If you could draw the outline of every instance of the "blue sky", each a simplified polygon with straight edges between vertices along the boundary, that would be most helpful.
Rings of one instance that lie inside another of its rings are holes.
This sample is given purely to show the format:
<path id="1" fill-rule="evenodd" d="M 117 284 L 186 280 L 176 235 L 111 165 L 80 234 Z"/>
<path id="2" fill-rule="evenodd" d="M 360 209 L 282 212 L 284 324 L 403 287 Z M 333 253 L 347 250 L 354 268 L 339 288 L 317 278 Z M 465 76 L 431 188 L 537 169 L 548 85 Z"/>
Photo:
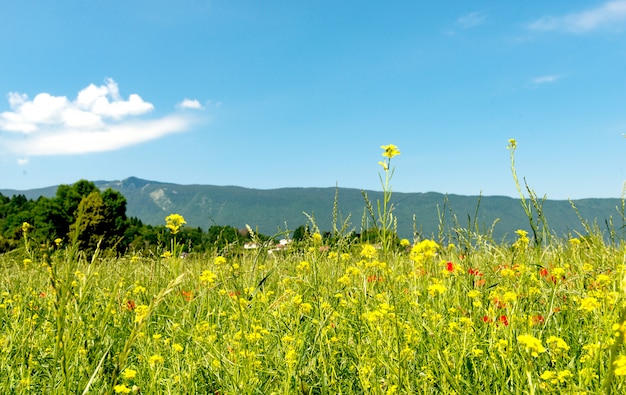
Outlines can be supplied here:
<path id="1" fill-rule="evenodd" d="M 538 195 L 554 199 L 620 196 L 626 176 L 626 1 L 378 1 L 107 0 L 46 2 L 22 0 L 0 3 L 0 188 L 27 189 L 85 180 L 120 180 L 130 176 L 183 184 L 235 185 L 263 189 L 286 187 L 343 187 L 380 190 L 380 145 L 397 144 L 402 154 L 395 159 L 394 191 L 516 196 L 506 146 L 509 138 L 517 139 L 516 168 Z"/>

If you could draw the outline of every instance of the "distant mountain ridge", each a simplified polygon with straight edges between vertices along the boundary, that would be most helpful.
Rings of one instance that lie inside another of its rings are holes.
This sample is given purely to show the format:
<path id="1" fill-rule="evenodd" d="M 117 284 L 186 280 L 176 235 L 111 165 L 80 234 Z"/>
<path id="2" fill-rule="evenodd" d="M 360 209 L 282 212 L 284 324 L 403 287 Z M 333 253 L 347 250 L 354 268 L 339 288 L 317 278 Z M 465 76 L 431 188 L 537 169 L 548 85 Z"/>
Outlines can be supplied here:
<path id="1" fill-rule="evenodd" d="M 331 231 L 333 226 L 333 208 L 336 194 L 338 212 L 337 227 L 341 228 L 344 221 L 349 217 L 349 230 L 361 231 L 365 205 L 361 190 L 345 188 L 284 188 L 265 190 L 233 186 L 185 185 L 145 180 L 133 176 L 120 181 L 93 181 L 101 189 L 111 188 L 123 194 L 127 200 L 127 214 L 140 219 L 145 223 L 155 225 L 164 224 L 164 217 L 172 213 L 178 213 L 184 216 L 189 226 L 206 229 L 212 225 L 231 225 L 241 229 L 247 224 L 265 234 L 273 235 L 282 230 L 293 230 L 309 221 L 306 213 L 314 218 L 317 225 L 321 231 Z M 495 223 L 493 236 L 498 240 L 512 234 L 517 229 L 529 229 L 528 221 L 518 199 L 501 196 L 475 196 L 447 195 L 433 192 L 423 193 L 406 193 L 394 192 L 392 198 L 399 236 L 411 238 L 415 228 L 427 237 L 438 233 L 441 215 L 446 227 L 472 227 L 474 223 L 484 232 Z M 584 234 L 584 228 L 569 201 L 547 200 L 544 205 L 544 212 L 551 230 L 559 236 L 579 232 Z M 573 200 L 582 218 L 592 224 L 596 220 L 601 227 L 612 217 L 617 228 L 623 225 L 621 216 L 617 209 L 621 204 L 621 199 L 599 198 Z M 36 199 L 40 196 L 55 196 L 57 186 L 25 191 L 0 190 L 4 196 L 22 194 L 31 199 Z M 365 191 L 375 208 L 377 199 L 382 201 L 383 193 L 376 191 Z"/>

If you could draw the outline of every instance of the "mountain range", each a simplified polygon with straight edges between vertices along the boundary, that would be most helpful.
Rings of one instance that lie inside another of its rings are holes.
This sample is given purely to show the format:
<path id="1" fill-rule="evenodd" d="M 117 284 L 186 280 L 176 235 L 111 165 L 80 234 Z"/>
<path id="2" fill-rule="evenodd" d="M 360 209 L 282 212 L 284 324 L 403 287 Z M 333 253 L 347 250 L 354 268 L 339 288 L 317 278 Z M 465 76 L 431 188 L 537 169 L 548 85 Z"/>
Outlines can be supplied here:
<path id="1" fill-rule="evenodd" d="M 234 186 L 186 185 L 146 180 L 134 177 L 118 181 L 93 181 L 101 189 L 111 188 L 123 194 L 127 200 L 127 215 L 141 219 L 145 224 L 162 225 L 166 216 L 172 213 L 182 214 L 187 222 L 187 226 L 204 228 L 205 232 L 211 225 L 230 225 L 241 229 L 248 225 L 266 235 L 273 235 L 309 223 L 312 217 L 320 231 L 333 231 L 333 215 L 335 211 L 337 228 L 347 223 L 347 230 L 359 232 L 371 222 L 365 211 L 364 192 L 376 211 L 377 202 L 383 200 L 383 193 L 379 191 L 364 191 L 346 188 L 303 188 L 253 189 Z M 511 237 L 518 228 L 530 231 L 528 220 L 519 199 L 502 196 L 474 196 L 448 195 L 434 192 L 422 193 L 407 193 L 393 192 L 392 198 L 398 233 L 401 237 L 412 238 L 415 230 L 427 237 L 437 234 L 442 223 L 446 233 L 452 228 L 470 228 L 485 233 L 492 228 L 494 239 L 498 240 Z M 605 224 L 612 220 L 615 228 L 623 231 L 622 200 L 607 198 L 591 198 L 571 201 L 563 200 L 546 200 L 542 208 L 552 233 L 560 236 L 586 233 L 582 222 L 597 223 L 601 229 L 607 230 Z M 51 197 L 56 194 L 57 185 L 45 188 L 22 191 L 5 189 L 0 191 L 5 196 L 21 194 L 30 199 L 36 199 L 41 196 Z"/>

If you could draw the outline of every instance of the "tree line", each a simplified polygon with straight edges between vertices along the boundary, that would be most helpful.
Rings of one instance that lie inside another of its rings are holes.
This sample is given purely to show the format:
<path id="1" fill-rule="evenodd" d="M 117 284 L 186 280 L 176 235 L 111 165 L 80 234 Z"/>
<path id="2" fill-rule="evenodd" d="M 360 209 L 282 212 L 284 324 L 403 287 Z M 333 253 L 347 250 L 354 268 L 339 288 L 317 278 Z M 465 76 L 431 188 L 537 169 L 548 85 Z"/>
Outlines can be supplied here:
<path id="1" fill-rule="evenodd" d="M 19 248 L 22 244 L 24 222 L 28 224 L 30 238 L 43 247 L 74 241 L 80 242 L 80 249 L 88 253 L 93 253 L 96 249 L 112 251 L 119 254 L 129 252 L 149 250 L 155 251 L 161 246 L 168 246 L 173 236 L 164 225 L 156 226 L 145 224 L 138 218 L 126 216 L 127 200 L 121 193 L 110 188 L 101 191 L 93 182 L 81 180 L 71 185 L 60 185 L 54 197 L 40 197 L 34 201 L 20 194 L 9 197 L 0 193 L 0 254 Z M 183 227 L 176 235 L 177 242 L 183 244 L 185 252 L 201 252 L 215 248 L 221 249 L 234 244 L 242 245 L 250 239 L 250 235 L 231 226 L 212 225 L 205 233 L 202 228 Z M 271 239 L 263 234 L 256 236 L 266 240 Z"/>

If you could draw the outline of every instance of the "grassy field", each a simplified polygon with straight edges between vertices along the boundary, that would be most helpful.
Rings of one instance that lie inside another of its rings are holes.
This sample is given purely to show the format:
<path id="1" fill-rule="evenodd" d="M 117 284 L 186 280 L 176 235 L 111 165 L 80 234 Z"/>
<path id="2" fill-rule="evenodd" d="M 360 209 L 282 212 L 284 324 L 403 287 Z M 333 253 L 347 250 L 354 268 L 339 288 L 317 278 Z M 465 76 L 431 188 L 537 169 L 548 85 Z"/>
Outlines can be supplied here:
<path id="1" fill-rule="evenodd" d="M 623 391 L 626 357 L 623 349 L 625 244 L 607 245 L 602 238 L 594 236 L 561 241 L 539 248 L 532 246 L 522 230 L 514 245 L 495 245 L 484 240 L 464 252 L 454 245 L 440 246 L 430 239 L 387 251 L 368 244 L 326 246 L 315 233 L 305 244 L 271 255 L 263 248 L 238 255 L 220 256 L 94 258 L 90 263 L 73 246 L 59 246 L 30 259 L 26 249 L 0 258 L 2 285 L 0 300 L 0 392 L 5 393 L 167 393 L 271 394 L 307 393 L 445 393 L 598 393 Z"/>
<path id="2" fill-rule="evenodd" d="M 598 230 L 576 238 L 535 238 L 520 229 L 515 242 L 507 245 L 468 230 L 459 230 L 456 244 L 418 237 L 398 242 L 390 236 L 393 225 L 390 159 L 397 154 L 387 147 L 381 180 L 386 193 L 384 201 L 365 205 L 376 219 L 380 242 L 374 245 L 336 236 L 331 242 L 314 232 L 306 240 L 271 254 L 268 247 L 229 253 L 179 256 L 181 246 L 174 242 L 156 254 L 86 257 L 73 242 L 42 249 L 31 244 L 28 223 L 23 226 L 24 246 L 0 257 L 0 394 L 112 394 L 116 393 L 171 394 L 454 394 L 625 393 L 626 360 L 623 339 L 626 328 L 625 304 L 626 245 L 622 239 L 608 242 Z M 175 234 L 184 222 L 181 216 L 169 216 L 167 226 Z M 532 231 L 546 230 L 529 215 Z"/>

